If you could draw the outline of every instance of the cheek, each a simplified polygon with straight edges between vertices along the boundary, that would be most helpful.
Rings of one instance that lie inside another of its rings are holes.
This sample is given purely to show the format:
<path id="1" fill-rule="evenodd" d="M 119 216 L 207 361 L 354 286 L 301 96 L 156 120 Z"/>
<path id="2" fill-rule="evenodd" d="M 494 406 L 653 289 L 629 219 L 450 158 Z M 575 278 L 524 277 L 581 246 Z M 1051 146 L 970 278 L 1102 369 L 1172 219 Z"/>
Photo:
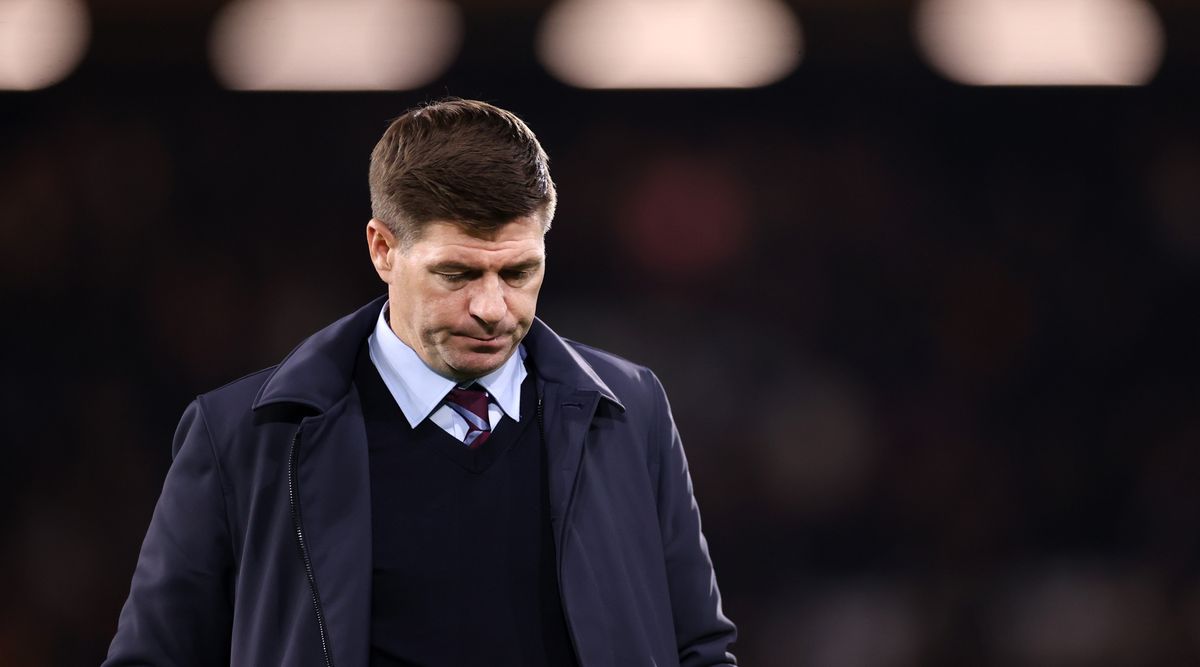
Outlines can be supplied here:
<path id="1" fill-rule="evenodd" d="M 418 315 L 428 330 L 436 332 L 444 332 L 448 330 L 456 330 L 462 327 L 465 321 L 470 321 L 468 303 L 464 292 L 453 292 L 448 294 L 442 294 L 437 298 L 424 301 Z"/>
<path id="2" fill-rule="evenodd" d="M 532 290 L 525 290 L 518 292 L 510 302 L 510 309 L 518 319 L 524 322 L 531 321 L 535 313 L 538 294 L 538 290 L 534 289 Z"/>

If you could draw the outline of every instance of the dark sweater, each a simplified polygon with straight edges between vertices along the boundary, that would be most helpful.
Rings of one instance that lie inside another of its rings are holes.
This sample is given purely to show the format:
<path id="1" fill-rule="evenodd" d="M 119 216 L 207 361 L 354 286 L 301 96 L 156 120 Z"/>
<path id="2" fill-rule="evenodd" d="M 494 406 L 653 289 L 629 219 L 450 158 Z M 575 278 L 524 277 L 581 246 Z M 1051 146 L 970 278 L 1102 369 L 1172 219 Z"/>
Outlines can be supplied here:
<path id="1" fill-rule="evenodd" d="M 504 417 L 485 444 L 472 450 L 427 419 L 412 429 L 372 364 L 364 344 L 354 380 L 361 397 L 369 445 L 373 541 L 373 565 L 371 627 L 371 666 L 558 666 L 575 664 L 559 595 L 546 480 L 544 448 L 536 416 L 536 385 L 532 371 L 521 387 L 521 422 Z"/>

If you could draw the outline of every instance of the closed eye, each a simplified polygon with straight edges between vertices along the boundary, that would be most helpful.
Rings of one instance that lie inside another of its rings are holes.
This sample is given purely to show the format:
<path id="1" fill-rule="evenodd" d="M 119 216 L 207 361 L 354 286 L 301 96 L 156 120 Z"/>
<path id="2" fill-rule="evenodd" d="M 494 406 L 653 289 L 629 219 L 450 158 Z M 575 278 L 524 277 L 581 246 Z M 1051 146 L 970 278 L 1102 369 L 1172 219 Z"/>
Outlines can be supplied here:
<path id="1" fill-rule="evenodd" d="M 509 269 L 501 272 L 502 279 L 507 283 L 515 287 L 522 286 L 536 276 L 537 270 L 536 266 L 528 268 Z"/>

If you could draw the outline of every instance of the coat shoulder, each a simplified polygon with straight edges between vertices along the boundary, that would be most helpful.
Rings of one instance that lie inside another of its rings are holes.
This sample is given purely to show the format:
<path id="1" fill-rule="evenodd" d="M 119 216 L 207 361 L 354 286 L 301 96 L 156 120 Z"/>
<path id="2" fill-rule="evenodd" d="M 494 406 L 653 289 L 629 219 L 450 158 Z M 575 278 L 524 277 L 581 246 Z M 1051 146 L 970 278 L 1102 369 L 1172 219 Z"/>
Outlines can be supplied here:
<path id="1" fill-rule="evenodd" d="M 621 368 L 648 372 L 648 368 L 614 353 L 568 338 L 563 338 L 563 340 L 591 363 L 598 362 L 604 365 L 609 365 Z"/>
<path id="2" fill-rule="evenodd" d="M 577 353 L 623 402 L 647 400 L 655 391 L 661 391 L 661 384 L 651 369 L 613 353 L 566 338 L 562 339 Z"/>
<path id="3" fill-rule="evenodd" d="M 273 374 L 278 366 L 273 366 L 249 374 L 215 389 L 201 394 L 196 398 L 207 427 L 218 442 L 228 440 L 236 431 L 245 429 L 255 421 L 253 406 L 262 387 Z"/>
<path id="4" fill-rule="evenodd" d="M 277 365 L 253 372 L 210 391 L 200 394 L 197 398 L 208 407 L 216 408 L 250 409 L 262 387 L 278 367 Z"/>

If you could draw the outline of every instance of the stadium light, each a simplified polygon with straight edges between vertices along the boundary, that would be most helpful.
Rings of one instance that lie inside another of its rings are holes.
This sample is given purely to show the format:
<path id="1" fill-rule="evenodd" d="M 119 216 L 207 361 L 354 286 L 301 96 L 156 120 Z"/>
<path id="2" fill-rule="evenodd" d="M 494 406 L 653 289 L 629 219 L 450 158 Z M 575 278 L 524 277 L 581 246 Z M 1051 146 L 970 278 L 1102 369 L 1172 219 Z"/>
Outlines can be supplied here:
<path id="1" fill-rule="evenodd" d="M 802 35 L 800 25 L 788 8 L 778 0 L 563 0 L 546 12 L 538 32 L 538 54 L 544 66 L 555 76 L 572 85 L 585 88 L 737 88 L 763 86 L 783 78 L 799 64 L 802 56 Z"/>
<path id="2" fill-rule="evenodd" d="M 214 23 L 210 44 L 210 56 L 217 76 L 226 87 L 241 90 L 393 90 L 417 88 L 441 76 L 456 55 L 461 41 L 461 19 L 457 6 L 448 0 L 237 0 L 223 9 Z"/>
<path id="3" fill-rule="evenodd" d="M 923 0 L 915 16 L 915 30 L 920 47 L 932 65 L 949 79 L 971 85 L 1141 85 L 1151 81 L 1161 61 L 1164 41 L 1162 26 L 1152 7 L 1142 0 Z"/>
<path id="4" fill-rule="evenodd" d="M 72 72 L 81 60 L 89 40 L 89 19 L 86 7 L 78 0 L 0 0 L 0 89 L 17 90 L 35 90 L 50 86 L 62 80 Z"/>

